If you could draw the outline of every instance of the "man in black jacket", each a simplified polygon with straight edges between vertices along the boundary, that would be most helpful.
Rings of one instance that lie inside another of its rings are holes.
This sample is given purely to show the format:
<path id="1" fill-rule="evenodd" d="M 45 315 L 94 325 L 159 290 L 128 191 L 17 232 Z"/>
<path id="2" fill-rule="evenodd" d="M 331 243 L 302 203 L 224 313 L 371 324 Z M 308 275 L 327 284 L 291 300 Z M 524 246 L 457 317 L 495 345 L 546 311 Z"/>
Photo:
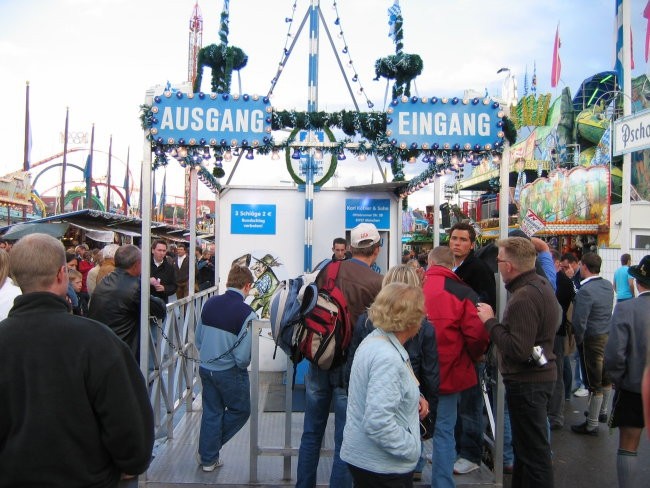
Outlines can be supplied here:
<path id="1" fill-rule="evenodd" d="M 489 304 L 496 311 L 496 284 L 494 274 L 486 263 L 474 255 L 474 249 L 476 238 L 476 232 L 470 223 L 457 223 L 450 230 L 449 246 L 454 256 L 454 266 L 453 270 L 478 296 L 480 302 Z M 484 402 L 480 383 L 461 392 L 461 396 L 456 427 L 456 444 L 459 458 L 454 466 L 454 474 L 465 474 L 480 468 L 483 449 L 483 432 L 484 428 L 483 413 Z M 485 362 L 480 362 L 476 367 L 477 375 L 480 379 L 485 368 Z"/>
<path id="2" fill-rule="evenodd" d="M 123 245 L 115 252 L 115 270 L 104 278 L 97 285 L 92 297 L 88 316 L 107 325 L 121 339 L 128 345 L 137 361 L 139 361 L 140 339 L 140 322 L 141 286 L 140 282 L 141 264 L 141 252 L 135 245 Z M 159 297 L 150 296 L 150 314 L 161 319 L 165 316 L 166 308 L 165 304 Z"/>
<path id="3" fill-rule="evenodd" d="M 167 245 L 165 241 L 161 240 L 155 240 L 152 245 L 152 253 L 150 273 L 151 295 L 155 296 L 161 299 L 167 304 L 170 296 L 176 293 L 177 288 L 176 279 L 176 274 L 172 262 L 166 257 L 167 251 Z"/>
<path id="4" fill-rule="evenodd" d="M 144 380 L 128 348 L 103 324 L 71 314 L 65 299 L 68 282 L 64 248 L 58 240 L 43 234 L 32 234 L 22 238 L 13 248 L 9 258 L 12 273 L 23 294 L 16 299 L 7 319 L 0 323 L 0 488 L 19 486 L 86 487 L 116 487 L 121 477 L 131 477 L 144 472 L 150 463 L 154 437 L 153 414 Z"/>

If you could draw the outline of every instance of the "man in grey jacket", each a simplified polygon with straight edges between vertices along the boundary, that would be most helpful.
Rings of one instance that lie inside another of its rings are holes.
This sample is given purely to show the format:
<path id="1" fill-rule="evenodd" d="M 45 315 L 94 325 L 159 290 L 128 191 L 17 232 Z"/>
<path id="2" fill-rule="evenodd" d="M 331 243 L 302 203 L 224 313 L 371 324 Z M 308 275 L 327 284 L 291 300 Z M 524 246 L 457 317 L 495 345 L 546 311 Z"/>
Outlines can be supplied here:
<path id="1" fill-rule="evenodd" d="M 610 335 L 605 351 L 605 367 L 616 388 L 611 415 L 610 426 L 619 428 L 619 447 L 617 453 L 617 467 L 619 488 L 638 486 L 636 479 L 637 451 L 644 423 L 643 414 L 643 405 L 641 397 L 641 384 L 648 351 L 648 339 L 650 327 L 650 255 L 646 255 L 637 266 L 631 266 L 627 272 L 636 282 L 639 297 L 616 304 L 611 320 Z"/>
<path id="2" fill-rule="evenodd" d="M 607 408 L 611 391 L 611 381 L 603 367 L 604 353 L 609 334 L 609 326 L 612 313 L 614 294 L 612 284 L 608 281 L 599 276 L 602 260 L 597 254 L 590 252 L 583 255 L 580 266 L 580 273 L 583 279 L 575 298 L 572 320 L 577 344 L 582 344 L 584 357 L 584 361 L 590 394 L 586 421 L 571 427 L 573 433 L 597 436 L 599 429 L 599 422 L 607 422 Z"/>

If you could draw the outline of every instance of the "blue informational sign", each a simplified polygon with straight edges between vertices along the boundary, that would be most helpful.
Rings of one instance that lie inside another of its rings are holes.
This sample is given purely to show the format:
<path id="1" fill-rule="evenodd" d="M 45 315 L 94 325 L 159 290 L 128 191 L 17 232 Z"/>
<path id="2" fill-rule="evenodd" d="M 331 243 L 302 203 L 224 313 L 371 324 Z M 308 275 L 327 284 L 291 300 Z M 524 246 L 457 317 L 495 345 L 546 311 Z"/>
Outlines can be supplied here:
<path id="1" fill-rule="evenodd" d="M 161 95 L 155 97 L 152 109 L 153 117 L 151 133 L 154 138 L 163 144 L 200 145 L 245 146 L 256 147 L 271 138 L 272 109 L 268 97 L 208 93 L 188 93 L 166 91 Z"/>
<path id="2" fill-rule="evenodd" d="M 390 230 L 390 199 L 368 199 L 346 199 L 346 207 L 345 214 L 346 228 L 351 229 L 361 223 L 372 223 L 380 230 Z"/>
<path id="3" fill-rule="evenodd" d="M 404 149 L 445 150 L 489 150 L 501 143 L 504 136 L 502 118 L 504 114 L 498 103 L 487 98 L 483 99 L 436 98 L 403 97 L 392 101 L 387 111 L 387 136 L 392 144 Z"/>
<path id="4" fill-rule="evenodd" d="M 231 204 L 231 234 L 247 234 L 270 235 L 276 234 L 276 205 L 235 204 Z"/>

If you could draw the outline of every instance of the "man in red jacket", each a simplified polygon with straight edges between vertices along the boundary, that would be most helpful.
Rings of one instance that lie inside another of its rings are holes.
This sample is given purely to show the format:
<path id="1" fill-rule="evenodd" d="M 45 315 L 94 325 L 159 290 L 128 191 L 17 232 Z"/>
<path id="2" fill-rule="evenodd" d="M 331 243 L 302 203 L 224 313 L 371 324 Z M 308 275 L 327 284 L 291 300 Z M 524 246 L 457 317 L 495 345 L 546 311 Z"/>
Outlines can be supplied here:
<path id="1" fill-rule="evenodd" d="M 434 326 L 438 348 L 440 372 L 439 403 L 433 443 L 432 461 L 433 465 L 432 484 L 433 488 L 454 487 L 453 470 L 456 457 L 454 430 L 457 417 L 457 411 L 460 392 L 477 384 L 477 376 L 474 363 L 480 360 L 486 351 L 489 340 L 488 334 L 477 314 L 476 304 L 478 300 L 476 293 L 459 278 L 451 269 L 453 265 L 453 253 L 448 247 L 437 247 L 428 254 L 429 266 L 425 275 L 423 287 L 427 317 Z"/>

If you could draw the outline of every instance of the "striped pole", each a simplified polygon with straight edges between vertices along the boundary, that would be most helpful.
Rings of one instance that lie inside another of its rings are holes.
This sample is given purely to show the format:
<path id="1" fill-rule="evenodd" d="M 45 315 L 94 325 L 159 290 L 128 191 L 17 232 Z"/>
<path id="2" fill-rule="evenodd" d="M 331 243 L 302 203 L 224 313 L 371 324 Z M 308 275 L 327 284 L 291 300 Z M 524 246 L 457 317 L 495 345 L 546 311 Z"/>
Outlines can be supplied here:
<path id="1" fill-rule="evenodd" d="M 318 109 L 318 78 L 319 32 L 319 0 L 311 0 L 310 11 L 309 62 L 308 85 L 308 112 L 316 112 Z M 313 240 L 313 206 L 315 162 L 313 157 L 312 150 L 309 149 L 305 163 L 305 179 L 306 183 L 305 188 L 305 234 L 304 257 L 304 271 L 310 271 L 312 266 Z M 311 140 L 311 130 L 308 139 Z"/>

